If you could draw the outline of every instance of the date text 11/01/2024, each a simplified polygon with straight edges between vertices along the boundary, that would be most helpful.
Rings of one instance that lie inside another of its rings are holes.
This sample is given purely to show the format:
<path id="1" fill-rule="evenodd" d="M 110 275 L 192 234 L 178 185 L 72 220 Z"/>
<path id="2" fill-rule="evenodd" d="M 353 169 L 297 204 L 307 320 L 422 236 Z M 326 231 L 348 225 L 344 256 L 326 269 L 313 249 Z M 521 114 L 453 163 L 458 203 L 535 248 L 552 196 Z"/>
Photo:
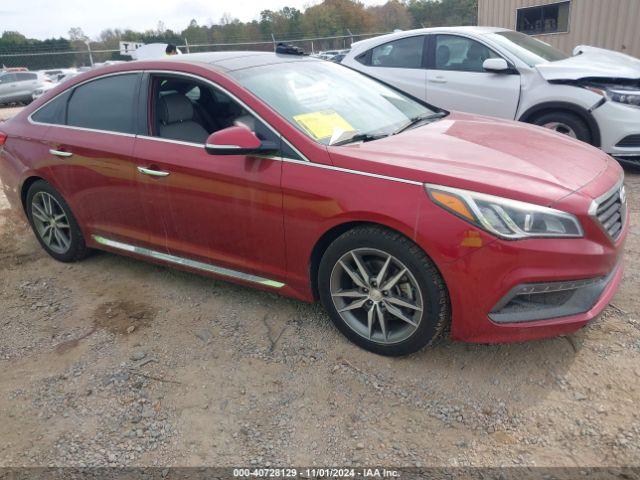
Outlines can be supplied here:
<path id="1" fill-rule="evenodd" d="M 237 468 L 233 470 L 233 476 L 237 478 L 251 477 L 256 478 L 297 478 L 299 477 L 308 478 L 399 478 L 401 473 L 397 470 L 382 468 L 306 468 L 302 469 L 290 468 Z"/>

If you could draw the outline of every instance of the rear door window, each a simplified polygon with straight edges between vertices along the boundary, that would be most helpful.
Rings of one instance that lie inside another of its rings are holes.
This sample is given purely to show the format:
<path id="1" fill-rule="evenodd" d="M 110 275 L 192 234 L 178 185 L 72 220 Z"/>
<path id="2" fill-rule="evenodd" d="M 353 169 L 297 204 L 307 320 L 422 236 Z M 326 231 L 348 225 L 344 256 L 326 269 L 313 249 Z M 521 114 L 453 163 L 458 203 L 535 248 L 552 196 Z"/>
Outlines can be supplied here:
<path id="1" fill-rule="evenodd" d="M 422 68 L 423 64 L 424 36 L 414 36 L 393 41 L 373 48 L 371 52 L 371 66 L 378 67 L 405 68 Z"/>
<path id="2" fill-rule="evenodd" d="M 123 74 L 100 78 L 81 85 L 75 88 L 68 103 L 67 112 L 67 125 L 85 128 L 125 133 L 135 133 L 135 107 L 139 84 L 140 74 Z"/>
<path id="3" fill-rule="evenodd" d="M 37 78 L 37 74 L 33 73 L 18 73 L 14 74 L 16 75 L 18 81 L 25 81 L 36 80 Z"/>

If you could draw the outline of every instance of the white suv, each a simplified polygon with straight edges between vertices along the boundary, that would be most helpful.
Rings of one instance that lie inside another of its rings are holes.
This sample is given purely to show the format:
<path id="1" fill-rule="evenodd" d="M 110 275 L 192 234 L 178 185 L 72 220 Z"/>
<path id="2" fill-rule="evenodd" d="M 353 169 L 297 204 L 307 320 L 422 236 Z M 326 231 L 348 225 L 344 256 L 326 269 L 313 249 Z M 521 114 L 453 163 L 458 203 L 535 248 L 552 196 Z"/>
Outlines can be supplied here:
<path id="1" fill-rule="evenodd" d="M 487 27 L 450 27 L 404 31 L 356 42 L 342 64 L 377 78 L 429 103 L 443 108 L 523 121 L 550 128 L 599 147 L 623 162 L 640 164 L 640 60 L 617 52 L 584 46 L 577 47 L 571 57 L 541 41 L 512 30 Z"/>

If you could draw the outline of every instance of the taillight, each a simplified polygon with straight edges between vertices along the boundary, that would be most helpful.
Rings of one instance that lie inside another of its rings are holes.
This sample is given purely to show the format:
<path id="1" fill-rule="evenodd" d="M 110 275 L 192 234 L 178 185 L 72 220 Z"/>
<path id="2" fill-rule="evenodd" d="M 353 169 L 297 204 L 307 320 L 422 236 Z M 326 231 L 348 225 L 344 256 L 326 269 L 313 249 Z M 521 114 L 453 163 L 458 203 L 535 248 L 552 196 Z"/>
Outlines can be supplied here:
<path id="1" fill-rule="evenodd" d="M 7 137 L 8 136 L 4 133 L 0 131 L 0 146 L 3 146 L 6 141 Z"/>

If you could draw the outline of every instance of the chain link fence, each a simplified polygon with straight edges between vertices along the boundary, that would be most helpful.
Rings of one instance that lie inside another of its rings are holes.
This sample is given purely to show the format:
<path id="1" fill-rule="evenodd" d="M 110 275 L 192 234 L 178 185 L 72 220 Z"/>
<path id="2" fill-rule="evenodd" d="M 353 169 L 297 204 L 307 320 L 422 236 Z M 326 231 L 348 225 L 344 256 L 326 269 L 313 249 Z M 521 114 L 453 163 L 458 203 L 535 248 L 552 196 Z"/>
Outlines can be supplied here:
<path id="1" fill-rule="evenodd" d="M 89 67 L 111 61 L 130 61 L 131 57 L 121 56 L 119 49 L 111 49 L 95 48 L 95 44 L 86 43 L 71 49 L 50 49 L 46 50 L 41 47 L 28 46 L 20 49 L 0 50 L 0 68 L 26 68 L 30 70 L 45 70 L 65 68 Z M 288 43 L 301 48 L 307 53 L 315 53 L 328 50 L 347 49 L 356 41 L 384 34 L 389 32 L 370 32 L 372 33 L 351 34 L 322 37 L 304 38 L 278 38 L 274 37 L 269 41 L 252 41 L 228 43 L 218 43 L 190 44 L 186 42 L 178 47 L 184 53 L 216 51 L 243 50 L 273 51 L 277 43 L 282 42 Z"/>

